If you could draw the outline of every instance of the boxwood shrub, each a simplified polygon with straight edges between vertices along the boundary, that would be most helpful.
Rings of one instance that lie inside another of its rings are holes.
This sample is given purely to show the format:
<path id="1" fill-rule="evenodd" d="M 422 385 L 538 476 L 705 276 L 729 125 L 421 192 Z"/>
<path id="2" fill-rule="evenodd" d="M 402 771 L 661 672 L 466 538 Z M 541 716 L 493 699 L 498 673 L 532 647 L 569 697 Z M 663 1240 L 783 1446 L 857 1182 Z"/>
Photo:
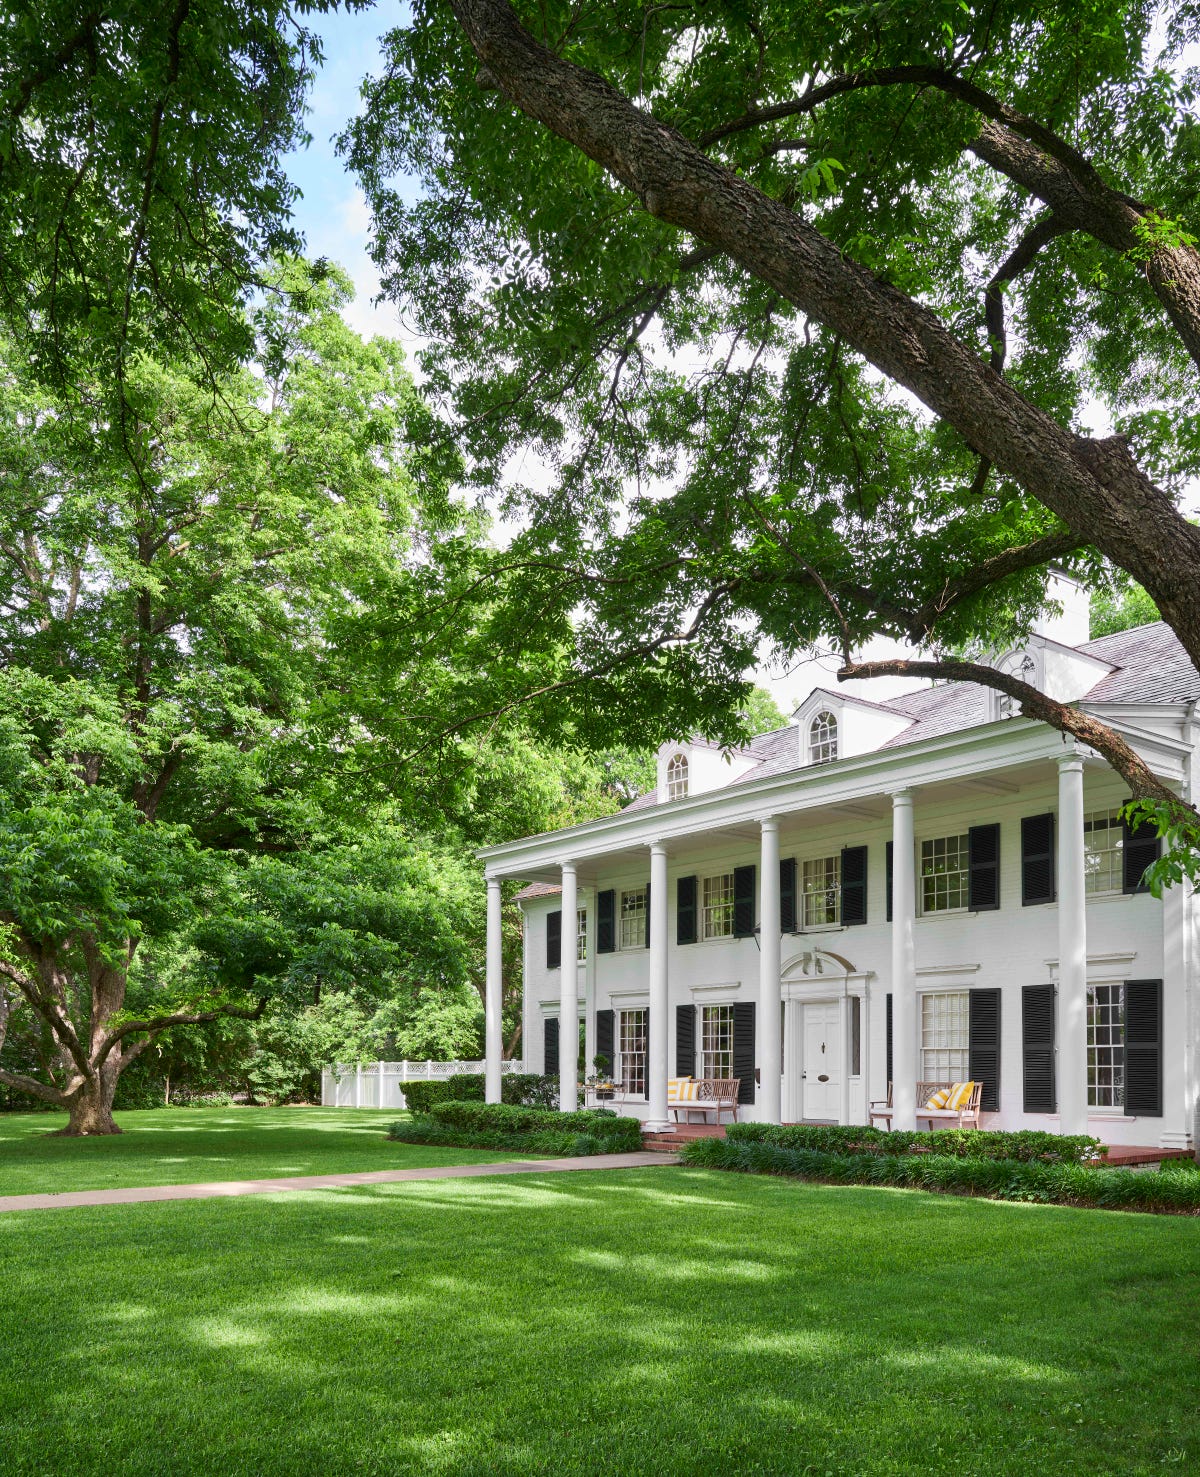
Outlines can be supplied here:
<path id="1" fill-rule="evenodd" d="M 540 1108 L 528 1108 L 510 1104 L 488 1104 L 476 1101 L 435 1102 L 427 1113 L 414 1115 L 410 1121 L 401 1120 L 392 1126 L 388 1136 L 398 1141 L 445 1144 L 566 1155 L 633 1151 L 641 1148 L 641 1125 L 637 1119 L 618 1116 L 610 1110 L 597 1109 L 566 1113 Z"/>
<path id="2" fill-rule="evenodd" d="M 928 1154 L 978 1159 L 1079 1163 L 1098 1162 L 1104 1148 L 1100 1140 L 1087 1136 L 1064 1136 L 1040 1131 L 942 1130 L 932 1132 L 890 1131 L 852 1125 L 798 1125 L 784 1126 L 753 1122 L 729 1124 L 726 1136 L 737 1141 L 770 1143 L 779 1147 L 815 1150 L 839 1154 L 869 1154 L 873 1155 Z"/>
<path id="3" fill-rule="evenodd" d="M 1189 1170 L 1165 1168 L 1156 1172 L 1136 1172 L 1063 1162 L 1027 1161 L 927 1153 L 919 1154 L 836 1153 L 798 1146 L 787 1147 L 763 1138 L 696 1139 L 682 1150 L 684 1161 L 696 1166 L 744 1172 L 784 1175 L 828 1183 L 897 1186 L 1015 1201 L 1048 1203 L 1080 1207 L 1200 1214 L 1200 1176 Z"/>
<path id="4" fill-rule="evenodd" d="M 485 1101 L 485 1074 L 461 1073 L 444 1079 L 408 1081 L 401 1084 L 407 1107 L 414 1112 L 428 1112 L 434 1104 L 446 1101 Z M 536 1074 L 506 1074 L 501 1077 L 502 1102 L 520 1106 L 552 1108 L 557 1105 L 559 1086 L 559 1077 Z"/>

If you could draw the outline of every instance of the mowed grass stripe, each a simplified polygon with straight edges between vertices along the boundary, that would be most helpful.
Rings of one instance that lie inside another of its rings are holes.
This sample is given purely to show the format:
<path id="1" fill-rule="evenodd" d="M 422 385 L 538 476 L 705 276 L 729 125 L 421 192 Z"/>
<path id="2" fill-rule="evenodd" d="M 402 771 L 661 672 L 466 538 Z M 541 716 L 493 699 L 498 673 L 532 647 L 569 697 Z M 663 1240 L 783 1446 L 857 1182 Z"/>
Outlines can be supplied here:
<path id="1" fill-rule="evenodd" d="M 683 1169 L 427 1184 L 227 1201 L 119 1207 L 77 1216 L 28 1212 L 0 1221 L 7 1334 L 0 1347 L 0 1423 L 6 1431 L 5 1470 L 155 1473 L 628 1473 L 922 1473 L 1158 1472 L 1200 1465 L 1194 1394 L 1200 1227 L 1188 1220 L 998 1204 L 887 1190 L 801 1185 Z"/>

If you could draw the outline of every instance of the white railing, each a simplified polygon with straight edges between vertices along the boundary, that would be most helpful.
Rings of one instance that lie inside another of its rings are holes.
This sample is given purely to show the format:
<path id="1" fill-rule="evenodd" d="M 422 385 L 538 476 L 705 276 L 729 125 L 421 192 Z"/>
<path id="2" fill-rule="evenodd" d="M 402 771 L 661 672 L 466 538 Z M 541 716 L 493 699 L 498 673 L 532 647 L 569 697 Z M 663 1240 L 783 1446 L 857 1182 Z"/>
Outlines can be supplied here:
<path id="1" fill-rule="evenodd" d="M 403 1109 L 407 1107 L 402 1084 L 407 1081 L 442 1080 L 461 1073 L 485 1073 L 484 1061 L 458 1061 L 452 1062 L 418 1061 L 380 1062 L 364 1064 L 335 1064 L 322 1070 L 322 1105 L 343 1108 Z M 520 1061 L 506 1060 L 501 1063 L 502 1074 L 519 1073 L 524 1067 Z"/>

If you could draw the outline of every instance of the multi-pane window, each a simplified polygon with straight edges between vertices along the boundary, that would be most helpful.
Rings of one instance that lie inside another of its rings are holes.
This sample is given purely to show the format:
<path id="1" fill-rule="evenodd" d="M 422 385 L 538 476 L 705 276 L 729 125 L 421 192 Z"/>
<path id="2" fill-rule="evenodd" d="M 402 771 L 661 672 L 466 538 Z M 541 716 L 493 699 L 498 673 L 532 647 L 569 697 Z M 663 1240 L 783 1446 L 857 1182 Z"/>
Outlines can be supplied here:
<path id="1" fill-rule="evenodd" d="M 969 991 L 940 993 L 926 993 L 921 996 L 921 1080 L 947 1082 L 967 1080 L 969 1070 Z"/>
<path id="2" fill-rule="evenodd" d="M 921 844 L 921 872 L 922 910 L 926 913 L 964 908 L 968 905 L 969 855 L 969 838 L 967 834 L 924 840 Z"/>
<path id="3" fill-rule="evenodd" d="M 648 1011 L 644 1009 L 621 1010 L 619 1021 L 617 1074 L 628 1094 L 645 1096 L 646 1089 Z"/>
<path id="4" fill-rule="evenodd" d="M 838 756 L 838 734 L 836 717 L 828 711 L 822 711 L 813 720 L 810 727 L 810 735 L 809 750 L 811 763 L 818 764 L 836 760 Z"/>
<path id="5" fill-rule="evenodd" d="M 733 1077 L 733 1024 L 734 1010 L 732 1005 L 701 1007 L 701 1068 L 703 1077 L 728 1079 Z"/>
<path id="6" fill-rule="evenodd" d="M 579 909 L 577 913 L 577 960 L 581 962 L 585 961 L 587 954 L 587 916 L 586 909 Z"/>
<path id="7" fill-rule="evenodd" d="M 702 903 L 702 938 L 707 939 L 729 937 L 733 936 L 734 916 L 734 879 L 732 873 L 703 878 Z"/>
<path id="8" fill-rule="evenodd" d="M 1088 986 L 1087 1023 L 1088 1101 L 1092 1108 L 1121 1108 L 1124 1101 L 1124 986 L 1117 984 Z"/>
<path id="9" fill-rule="evenodd" d="M 668 801 L 686 798 L 688 791 L 688 760 L 681 754 L 675 754 L 669 762 L 667 769 L 667 797 Z"/>
<path id="10" fill-rule="evenodd" d="M 647 935 L 646 931 L 647 925 L 646 889 L 621 892 L 620 930 L 620 949 L 640 949 L 646 946 Z"/>
<path id="11" fill-rule="evenodd" d="M 802 871 L 802 918 L 804 928 L 837 923 L 839 918 L 840 874 L 840 856 L 834 856 L 804 861 Z"/>
<path id="12" fill-rule="evenodd" d="M 1118 809 L 1085 813 L 1083 825 L 1085 856 L 1085 884 L 1087 893 L 1121 892 L 1123 884 L 1123 828 Z"/>

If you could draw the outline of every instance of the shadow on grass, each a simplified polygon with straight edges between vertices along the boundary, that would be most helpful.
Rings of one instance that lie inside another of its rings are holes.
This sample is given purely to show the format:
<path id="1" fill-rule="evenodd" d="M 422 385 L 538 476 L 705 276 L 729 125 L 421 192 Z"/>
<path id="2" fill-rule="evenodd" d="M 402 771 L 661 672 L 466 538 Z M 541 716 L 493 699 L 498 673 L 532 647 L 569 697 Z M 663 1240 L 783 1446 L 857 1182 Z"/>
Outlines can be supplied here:
<path id="1" fill-rule="evenodd" d="M 273 1197 L 9 1217 L 0 1227 L 10 1338 L 0 1353 L 0 1419 L 8 1425 L 10 1470 L 225 1472 L 694 1473 L 714 1465 L 730 1472 L 1147 1472 L 1200 1463 L 1193 1393 L 1200 1231 L 1192 1222 L 940 1199 L 910 1192 L 794 1185 L 687 1170 L 419 1183 Z"/>

